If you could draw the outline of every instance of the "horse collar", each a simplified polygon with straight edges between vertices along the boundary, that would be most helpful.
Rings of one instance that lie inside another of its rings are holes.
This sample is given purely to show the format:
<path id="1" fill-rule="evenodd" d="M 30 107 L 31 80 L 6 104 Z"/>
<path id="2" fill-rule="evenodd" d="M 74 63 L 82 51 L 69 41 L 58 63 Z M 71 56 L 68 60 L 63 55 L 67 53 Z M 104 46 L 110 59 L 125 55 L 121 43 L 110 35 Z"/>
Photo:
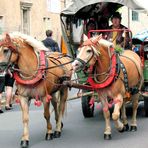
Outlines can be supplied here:
<path id="1" fill-rule="evenodd" d="M 90 77 L 92 76 L 88 77 L 87 82 L 91 85 L 93 89 L 97 89 L 104 88 L 110 85 L 113 81 L 116 75 L 116 66 L 117 58 L 116 60 L 116 55 L 115 52 L 112 56 L 112 58 L 111 63 L 112 63 L 111 67 L 112 67 L 109 74 L 111 75 L 104 81 L 106 82 L 100 83 L 96 83 L 92 77 Z M 114 48 L 110 48 L 111 52 L 115 51 L 114 50 Z"/>
<path id="2" fill-rule="evenodd" d="M 26 80 L 21 78 L 21 77 L 18 72 L 15 71 L 14 73 L 14 77 L 17 83 L 19 84 L 31 86 L 29 85 L 35 85 L 41 80 L 42 80 L 45 75 L 45 70 L 47 66 L 47 64 L 45 56 L 45 52 L 44 51 L 40 51 L 39 56 L 39 67 L 36 74 L 32 79 L 28 79 Z"/>

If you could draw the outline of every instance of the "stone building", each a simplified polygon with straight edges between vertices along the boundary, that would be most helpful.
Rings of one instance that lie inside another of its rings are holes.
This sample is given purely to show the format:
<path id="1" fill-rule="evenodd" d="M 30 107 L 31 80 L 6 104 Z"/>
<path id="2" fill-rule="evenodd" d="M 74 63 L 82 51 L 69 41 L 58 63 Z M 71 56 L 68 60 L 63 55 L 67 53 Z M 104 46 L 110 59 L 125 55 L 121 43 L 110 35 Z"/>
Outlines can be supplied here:
<path id="1" fill-rule="evenodd" d="M 0 33 L 5 32 L 19 31 L 25 33 L 26 33 L 40 40 L 44 39 L 45 37 L 45 30 L 48 29 L 52 29 L 54 33 L 53 34 L 54 39 L 60 42 L 61 27 L 60 26 L 60 19 L 59 14 L 64 5 L 65 0 L 2 0 L 0 6 Z"/>
<path id="2" fill-rule="evenodd" d="M 130 9 L 129 9 L 125 6 L 123 7 L 118 11 L 121 12 L 122 16 L 122 24 L 126 26 L 132 31 L 133 35 L 140 31 L 147 29 L 148 29 L 148 14 L 143 12 L 134 11 Z"/>

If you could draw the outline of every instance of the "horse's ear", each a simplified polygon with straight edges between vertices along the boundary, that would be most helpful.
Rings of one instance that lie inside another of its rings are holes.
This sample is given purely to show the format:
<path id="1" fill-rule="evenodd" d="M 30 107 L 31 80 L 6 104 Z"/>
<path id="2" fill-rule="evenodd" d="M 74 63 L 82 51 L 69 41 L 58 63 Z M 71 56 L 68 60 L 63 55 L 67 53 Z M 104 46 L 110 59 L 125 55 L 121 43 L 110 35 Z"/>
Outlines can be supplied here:
<path id="1" fill-rule="evenodd" d="M 83 36 L 83 41 L 84 43 L 87 39 L 88 41 L 88 38 L 84 33 Z"/>
<path id="2" fill-rule="evenodd" d="M 103 39 L 102 38 L 102 34 L 101 34 L 97 36 L 97 40 Z"/>
<path id="3" fill-rule="evenodd" d="M 6 42 L 10 43 L 11 41 L 10 35 L 7 33 L 5 34 L 6 38 L 5 37 Z"/>
<path id="4" fill-rule="evenodd" d="M 98 35 L 96 37 L 93 41 L 94 44 L 98 44 L 97 43 L 101 38 L 102 40 L 102 34 Z"/>

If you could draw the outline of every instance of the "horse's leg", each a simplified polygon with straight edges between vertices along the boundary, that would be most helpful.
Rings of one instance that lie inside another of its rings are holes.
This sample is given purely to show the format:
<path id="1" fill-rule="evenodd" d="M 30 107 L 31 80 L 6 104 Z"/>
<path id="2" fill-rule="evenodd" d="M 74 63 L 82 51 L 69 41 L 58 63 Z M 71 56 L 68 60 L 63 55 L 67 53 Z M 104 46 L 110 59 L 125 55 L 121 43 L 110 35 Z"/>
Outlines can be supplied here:
<path id="1" fill-rule="evenodd" d="M 46 102 L 46 98 L 43 99 L 44 109 L 44 117 L 47 123 L 47 132 L 45 138 L 47 140 L 52 140 L 53 139 L 53 135 L 52 126 L 50 122 L 50 109 L 49 111 L 50 102 Z"/>
<path id="2" fill-rule="evenodd" d="M 57 121 L 59 116 L 59 114 L 58 105 L 60 100 L 58 95 L 59 93 L 59 91 L 55 93 L 52 95 L 52 98 L 51 102 L 54 108 L 55 116 L 55 121 Z"/>
<path id="3" fill-rule="evenodd" d="M 104 138 L 106 140 L 110 140 L 111 138 L 111 133 L 110 118 L 110 112 L 108 108 L 108 103 L 107 99 L 103 98 L 102 100 L 100 97 L 101 104 L 102 102 L 103 109 L 103 113 L 105 121 L 105 125 Z"/>
<path id="4" fill-rule="evenodd" d="M 112 114 L 112 119 L 114 120 L 115 126 L 118 130 L 120 132 L 124 131 L 124 126 L 122 122 L 121 122 L 119 118 L 120 116 L 120 110 L 123 104 L 123 98 L 121 94 L 118 94 L 116 98 L 115 97 L 114 102 L 115 106 L 114 104 L 114 110 Z"/>
<path id="5" fill-rule="evenodd" d="M 59 92 L 60 94 L 60 99 L 58 109 L 58 113 L 59 113 L 58 117 L 56 121 L 56 129 L 54 133 L 54 137 L 57 138 L 59 138 L 61 135 L 61 131 L 63 126 L 62 119 L 65 109 L 65 106 L 68 95 L 68 89 L 69 88 L 65 87 Z"/>
<path id="6" fill-rule="evenodd" d="M 123 100 L 123 104 L 121 108 L 121 118 L 124 125 L 124 130 L 127 131 L 129 130 L 128 119 L 127 121 L 126 111 L 125 102 Z"/>
<path id="7" fill-rule="evenodd" d="M 24 130 L 23 128 L 23 133 L 21 141 L 21 147 L 23 148 L 27 148 L 29 145 L 29 124 L 28 126 L 29 122 L 29 103 L 27 98 L 22 96 L 17 97 L 20 99 L 20 105 L 22 110 L 22 114 L 23 126 Z"/>
<path id="8" fill-rule="evenodd" d="M 137 131 L 137 119 L 136 121 L 137 114 L 138 104 L 139 94 L 136 94 L 132 96 L 132 102 L 133 112 L 132 116 L 131 125 L 130 131 Z"/>

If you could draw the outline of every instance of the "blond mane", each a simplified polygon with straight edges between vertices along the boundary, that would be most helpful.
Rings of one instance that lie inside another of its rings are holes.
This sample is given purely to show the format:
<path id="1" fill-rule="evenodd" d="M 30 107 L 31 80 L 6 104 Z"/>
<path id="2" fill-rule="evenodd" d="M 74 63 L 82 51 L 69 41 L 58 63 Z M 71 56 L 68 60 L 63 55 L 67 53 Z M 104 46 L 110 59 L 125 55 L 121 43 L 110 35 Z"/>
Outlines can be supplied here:
<path id="1" fill-rule="evenodd" d="M 49 49 L 45 47 L 43 43 L 40 41 L 39 41 L 33 37 L 19 32 L 14 32 L 9 34 L 11 38 L 16 38 L 20 39 L 18 38 L 22 39 L 31 46 L 32 46 L 34 50 L 40 52 L 38 51 L 44 50 L 45 51 L 49 51 Z"/>
<path id="2" fill-rule="evenodd" d="M 101 37 L 98 41 L 98 42 L 100 45 L 105 47 L 109 49 L 109 48 L 114 46 L 112 42 L 109 41 L 102 38 Z M 100 52 L 101 51 L 99 51 L 95 48 L 93 48 L 95 53 L 99 56 Z M 99 36 L 95 36 L 92 38 L 92 41 L 97 39 L 96 38 L 100 37 Z"/>

